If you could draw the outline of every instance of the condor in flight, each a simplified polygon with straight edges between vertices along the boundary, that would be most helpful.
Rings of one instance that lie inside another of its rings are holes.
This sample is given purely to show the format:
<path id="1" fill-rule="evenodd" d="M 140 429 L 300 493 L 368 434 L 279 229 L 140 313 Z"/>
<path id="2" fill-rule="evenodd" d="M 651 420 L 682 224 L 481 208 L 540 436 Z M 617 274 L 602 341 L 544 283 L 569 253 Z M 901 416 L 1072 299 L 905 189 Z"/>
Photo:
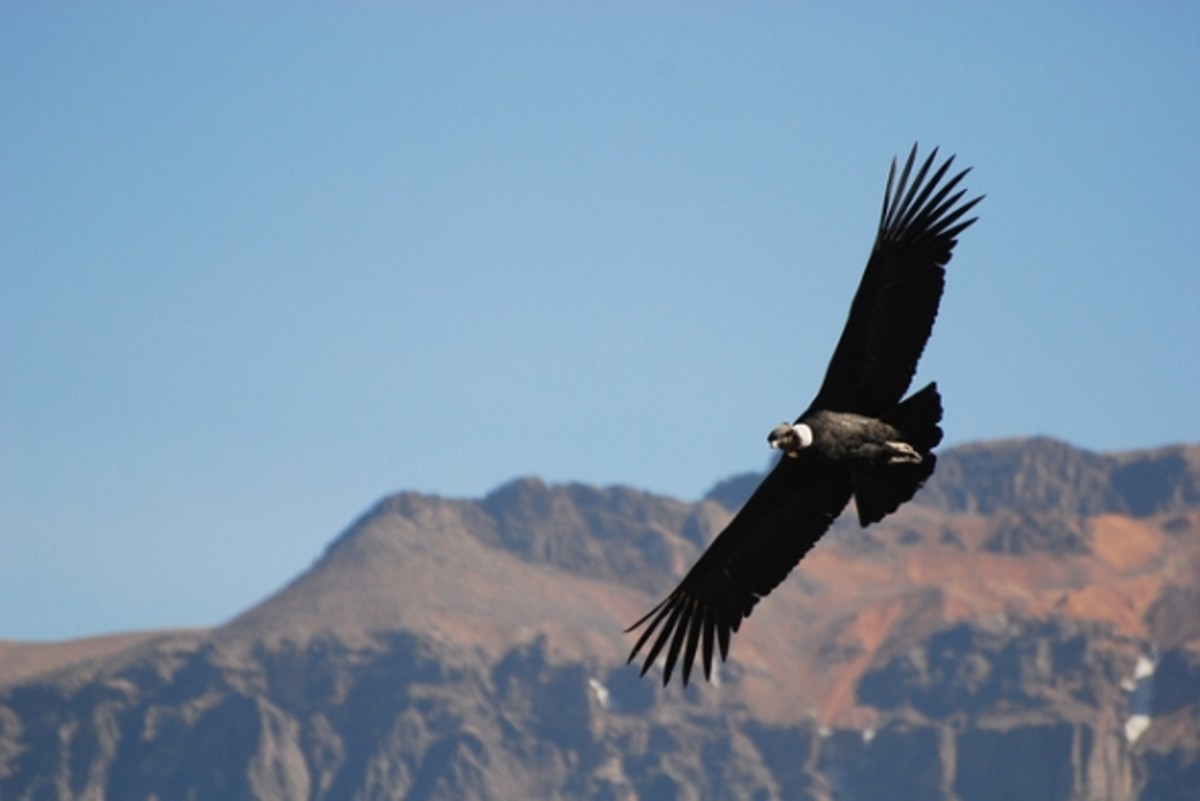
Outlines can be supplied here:
<path id="1" fill-rule="evenodd" d="M 715 647 L 726 660 L 731 636 L 759 601 L 781 583 L 854 496 L 861 526 L 877 522 L 910 499 L 933 471 L 937 457 L 930 451 L 941 441 L 941 400 L 934 383 L 904 399 L 934 323 L 944 285 L 944 268 L 951 258 L 957 236 L 977 219 L 962 219 L 983 197 L 961 202 L 966 190 L 957 188 L 969 169 L 944 180 L 954 157 L 935 168 L 936 148 L 914 172 L 917 149 L 915 144 L 897 178 L 895 159 L 889 172 L 878 233 L 842 334 L 815 399 L 793 424 L 782 423 L 768 435 L 769 444 L 785 454 L 725 529 L 667 598 L 627 630 L 645 627 L 628 657 L 631 663 L 648 644 L 641 672 L 643 676 L 664 650 L 663 684 L 667 684 L 679 659 L 686 687 L 699 649 L 705 677 L 709 679 Z"/>

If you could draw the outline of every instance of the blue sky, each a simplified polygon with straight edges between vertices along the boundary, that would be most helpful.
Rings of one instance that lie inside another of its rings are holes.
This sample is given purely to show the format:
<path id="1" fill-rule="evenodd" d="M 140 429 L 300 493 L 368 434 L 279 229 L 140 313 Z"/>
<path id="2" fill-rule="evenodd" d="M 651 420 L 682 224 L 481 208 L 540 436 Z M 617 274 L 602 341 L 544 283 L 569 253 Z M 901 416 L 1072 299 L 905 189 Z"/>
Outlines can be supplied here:
<path id="1" fill-rule="evenodd" d="M 870 246 L 889 160 L 916 141 L 956 153 L 985 201 L 952 262 L 943 308 L 917 380 L 939 380 L 946 400 L 947 444 L 1044 433 L 1096 451 L 1200 440 L 1200 231 L 1194 197 L 1200 178 L 1200 10 L 1194 3 L 818 4 L 395 4 L 2 3 L 0 20 L 0 639 L 50 639 L 152 627 L 218 624 L 305 569 L 333 537 L 380 496 L 403 489 L 474 498 L 516 476 L 630 486 L 690 499 L 733 473 L 767 466 L 766 431 L 805 407 L 823 373 Z"/>

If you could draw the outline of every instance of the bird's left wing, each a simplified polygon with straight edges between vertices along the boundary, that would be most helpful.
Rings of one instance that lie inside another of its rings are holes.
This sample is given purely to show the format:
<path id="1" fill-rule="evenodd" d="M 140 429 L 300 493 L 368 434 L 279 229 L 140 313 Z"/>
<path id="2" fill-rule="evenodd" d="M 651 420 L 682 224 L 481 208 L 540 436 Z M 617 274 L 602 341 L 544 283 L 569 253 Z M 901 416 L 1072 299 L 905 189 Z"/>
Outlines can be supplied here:
<path id="1" fill-rule="evenodd" d="M 781 582 L 822 535 L 846 505 L 852 492 L 849 474 L 839 470 L 818 472 L 804 459 L 782 459 L 669 596 L 627 630 L 646 626 L 631 651 L 628 661 L 632 663 L 644 646 L 649 645 L 641 671 L 643 676 L 665 648 L 663 684 L 667 684 L 680 657 L 683 683 L 686 687 L 699 649 L 705 678 L 710 678 L 715 645 L 723 660 L 727 658 L 730 638 L 757 603 Z"/>
<path id="2" fill-rule="evenodd" d="M 898 176 L 895 161 L 891 165 L 876 239 L 841 335 L 820 390 L 810 408 L 852 412 L 878 417 L 899 402 L 912 381 L 919 359 L 932 330 L 944 286 L 944 267 L 950 260 L 958 235 L 976 220 L 963 218 L 983 197 L 962 201 L 966 190 L 958 187 L 968 170 L 947 177 L 953 155 L 934 170 L 937 148 L 915 170 L 917 149 L 915 144 Z"/>

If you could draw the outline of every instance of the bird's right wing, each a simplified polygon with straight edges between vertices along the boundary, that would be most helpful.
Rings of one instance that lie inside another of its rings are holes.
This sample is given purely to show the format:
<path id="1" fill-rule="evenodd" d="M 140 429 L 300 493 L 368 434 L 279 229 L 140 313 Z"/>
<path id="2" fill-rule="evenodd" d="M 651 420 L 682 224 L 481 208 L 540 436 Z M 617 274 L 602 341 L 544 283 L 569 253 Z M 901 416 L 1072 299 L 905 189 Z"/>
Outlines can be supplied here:
<path id="1" fill-rule="evenodd" d="M 629 632 L 646 625 L 627 659 L 632 662 L 646 644 L 650 644 L 640 672 L 643 676 L 665 648 L 663 684 L 668 684 L 677 661 L 682 657 L 682 680 L 686 687 L 699 648 L 705 677 L 710 677 L 715 645 L 724 661 L 727 657 L 730 638 L 758 601 L 780 584 L 809 549 L 816 543 L 848 502 L 851 492 L 850 474 L 836 469 L 818 473 L 803 459 L 783 458 L 674 590 L 667 598 L 629 628 Z"/>

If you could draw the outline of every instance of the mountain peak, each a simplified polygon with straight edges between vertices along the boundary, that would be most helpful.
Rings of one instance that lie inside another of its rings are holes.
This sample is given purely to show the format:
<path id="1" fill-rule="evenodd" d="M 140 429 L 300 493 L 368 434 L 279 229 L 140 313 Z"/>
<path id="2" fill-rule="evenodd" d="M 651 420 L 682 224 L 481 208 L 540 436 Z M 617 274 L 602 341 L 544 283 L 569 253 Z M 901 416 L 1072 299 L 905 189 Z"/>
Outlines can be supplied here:
<path id="1" fill-rule="evenodd" d="M 219 629 L 217 637 L 227 642 L 308 642 L 321 636 L 365 643 L 380 632 L 401 629 L 435 632 L 447 640 L 499 648 L 518 634 L 523 640 L 552 629 L 594 630 L 615 654 L 622 642 L 612 636 L 632 619 L 641 587 L 659 585 L 715 533 L 727 513 L 714 505 L 697 506 L 621 487 L 598 489 L 577 484 L 549 485 L 534 477 L 509 482 L 479 501 L 451 500 L 406 491 L 383 498 L 338 537 L 316 564 L 282 590 Z M 635 588 L 623 593 L 617 590 L 621 584 Z"/>

